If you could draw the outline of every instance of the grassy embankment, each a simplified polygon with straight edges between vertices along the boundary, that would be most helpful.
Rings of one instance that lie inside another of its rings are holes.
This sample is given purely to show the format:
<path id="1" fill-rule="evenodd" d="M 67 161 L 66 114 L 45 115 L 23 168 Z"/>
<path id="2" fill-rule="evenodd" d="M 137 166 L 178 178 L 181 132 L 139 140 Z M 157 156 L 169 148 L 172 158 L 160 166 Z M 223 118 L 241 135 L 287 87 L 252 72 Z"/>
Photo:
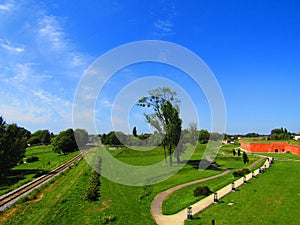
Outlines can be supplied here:
<path id="1" fill-rule="evenodd" d="M 4 178 L 0 179 L 0 196 L 8 192 L 17 188 L 30 181 L 31 181 L 40 175 L 48 171 L 50 171 L 56 168 L 69 160 L 79 153 L 78 151 L 71 153 L 67 155 L 60 155 L 52 151 L 52 146 L 37 146 L 35 147 L 30 147 L 26 149 L 25 157 L 24 160 L 33 156 L 38 156 L 39 160 L 34 162 L 21 164 L 13 168 L 10 174 Z"/>
<path id="2" fill-rule="evenodd" d="M 0 222 L 6 224 L 100 224 L 109 218 L 115 218 L 114 224 L 155 224 L 151 217 L 150 210 L 150 206 L 153 199 L 157 194 L 171 187 L 194 180 L 200 179 L 218 174 L 224 172 L 221 170 L 209 170 L 199 171 L 197 167 L 193 164 L 187 164 L 176 174 L 170 178 L 162 182 L 148 186 L 142 187 L 133 187 L 115 183 L 101 177 L 100 200 L 95 202 L 88 202 L 83 200 L 87 184 L 90 178 L 90 173 L 91 169 L 85 161 L 81 160 L 74 168 L 69 170 L 62 176 L 55 179 L 55 181 L 37 194 L 33 200 L 22 203 L 4 213 Z M 163 160 L 163 151 L 161 146 L 151 151 L 135 151 L 125 148 L 111 152 L 118 160 L 136 165 L 146 165 Z M 198 145 L 191 159 L 195 161 L 200 160 L 205 149 L 205 145 Z M 235 160 L 228 162 L 224 159 L 220 159 L 219 163 L 225 166 L 236 167 L 241 164 Z M 228 175 L 228 182 L 232 179 Z"/>

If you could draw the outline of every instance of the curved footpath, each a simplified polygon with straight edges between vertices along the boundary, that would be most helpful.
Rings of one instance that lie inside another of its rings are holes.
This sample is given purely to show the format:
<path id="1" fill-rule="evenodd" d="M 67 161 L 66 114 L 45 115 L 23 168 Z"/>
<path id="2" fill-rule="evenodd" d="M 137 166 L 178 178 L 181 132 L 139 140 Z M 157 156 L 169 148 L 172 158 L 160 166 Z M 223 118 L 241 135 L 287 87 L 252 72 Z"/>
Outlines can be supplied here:
<path id="1" fill-rule="evenodd" d="M 159 225 L 183 225 L 185 220 L 187 219 L 187 211 L 188 210 L 184 209 L 177 213 L 173 215 L 162 215 L 162 204 L 166 197 L 175 191 L 187 186 L 213 179 L 223 176 L 231 172 L 231 170 L 228 170 L 223 173 L 210 177 L 199 180 L 194 181 L 176 186 L 169 189 L 157 195 L 154 199 L 151 204 L 151 214 L 155 222 Z M 272 158 L 267 158 L 267 159 L 262 167 L 246 175 L 245 178 L 243 177 L 235 181 L 234 184 L 235 188 L 239 187 L 244 183 L 260 173 L 262 172 L 260 171 L 269 168 L 272 162 Z M 192 205 L 192 216 L 198 213 L 206 208 L 214 202 L 214 194 L 213 194 L 205 198 Z M 223 197 L 232 191 L 232 184 L 230 184 L 216 192 L 219 199 Z M 259 160 L 255 162 L 249 167 L 253 167 L 261 161 Z"/>

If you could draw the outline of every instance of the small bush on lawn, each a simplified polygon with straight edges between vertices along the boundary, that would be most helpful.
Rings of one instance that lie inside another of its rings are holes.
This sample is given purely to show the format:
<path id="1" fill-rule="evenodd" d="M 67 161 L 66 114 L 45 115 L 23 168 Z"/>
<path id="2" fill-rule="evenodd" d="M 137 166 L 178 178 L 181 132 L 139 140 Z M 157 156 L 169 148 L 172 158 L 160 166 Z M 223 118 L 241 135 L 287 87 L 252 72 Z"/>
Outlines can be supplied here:
<path id="1" fill-rule="evenodd" d="M 39 160 L 40 159 L 36 156 L 32 156 L 32 157 L 26 159 L 26 162 L 29 163 L 34 162 Z"/>
<path id="2" fill-rule="evenodd" d="M 233 172 L 233 176 L 236 177 L 241 177 L 251 172 L 250 171 L 248 168 L 243 168 L 245 169 L 235 171 Z"/>
<path id="3" fill-rule="evenodd" d="M 108 224 L 115 221 L 116 220 L 116 216 L 112 215 L 108 215 L 103 217 L 101 222 L 103 223 L 101 224 Z"/>
<path id="4" fill-rule="evenodd" d="M 207 186 L 198 186 L 200 187 L 196 187 L 194 190 L 194 195 L 195 197 L 202 196 L 207 196 L 213 192 L 209 189 L 209 187 Z"/>

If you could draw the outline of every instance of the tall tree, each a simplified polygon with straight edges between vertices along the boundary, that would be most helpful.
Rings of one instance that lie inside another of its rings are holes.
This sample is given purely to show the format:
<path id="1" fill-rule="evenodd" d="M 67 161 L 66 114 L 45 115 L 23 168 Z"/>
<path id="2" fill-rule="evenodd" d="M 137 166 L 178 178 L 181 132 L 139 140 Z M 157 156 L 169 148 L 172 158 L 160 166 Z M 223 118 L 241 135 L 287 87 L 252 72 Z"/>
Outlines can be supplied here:
<path id="1" fill-rule="evenodd" d="M 2 176 L 6 175 L 13 166 L 17 165 L 18 162 L 24 157 L 26 145 L 27 138 L 26 135 L 24 137 L 24 128 L 20 128 L 15 124 L 6 124 L 6 123 L 2 117 L 0 117 L 0 176 Z"/>
<path id="2" fill-rule="evenodd" d="M 180 101 L 176 97 L 176 92 L 167 87 L 163 87 L 148 91 L 149 95 L 140 99 L 137 105 L 144 107 L 151 107 L 154 112 L 149 114 L 144 113 L 146 121 L 158 131 L 161 135 L 165 136 L 162 142 L 164 152 L 165 160 L 167 156 L 166 149 L 167 147 L 168 149 L 170 161 L 170 166 L 172 166 L 172 154 L 174 150 L 174 146 L 178 146 L 177 145 L 180 139 L 181 131 L 181 124 L 182 122 L 179 116 L 179 105 Z M 178 151 L 176 154 L 177 161 L 179 164 L 180 159 L 179 157 L 180 155 Z"/>

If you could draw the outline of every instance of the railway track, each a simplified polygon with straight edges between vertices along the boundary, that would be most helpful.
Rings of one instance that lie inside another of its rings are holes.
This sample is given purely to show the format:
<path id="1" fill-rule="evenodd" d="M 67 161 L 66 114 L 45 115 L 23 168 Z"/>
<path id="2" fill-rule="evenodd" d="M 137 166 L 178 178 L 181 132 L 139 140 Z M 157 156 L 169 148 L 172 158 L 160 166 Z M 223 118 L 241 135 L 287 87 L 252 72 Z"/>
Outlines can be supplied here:
<path id="1" fill-rule="evenodd" d="M 82 152 L 76 156 L 66 163 L 55 169 L 27 184 L 26 184 L 19 188 L 0 197 L 0 211 L 4 210 L 9 207 L 4 207 L 8 204 L 13 203 L 20 197 L 24 195 L 30 191 L 36 188 L 45 182 L 48 181 L 55 176 L 66 169 L 74 163 L 83 157 L 85 153 L 83 152 Z"/>

